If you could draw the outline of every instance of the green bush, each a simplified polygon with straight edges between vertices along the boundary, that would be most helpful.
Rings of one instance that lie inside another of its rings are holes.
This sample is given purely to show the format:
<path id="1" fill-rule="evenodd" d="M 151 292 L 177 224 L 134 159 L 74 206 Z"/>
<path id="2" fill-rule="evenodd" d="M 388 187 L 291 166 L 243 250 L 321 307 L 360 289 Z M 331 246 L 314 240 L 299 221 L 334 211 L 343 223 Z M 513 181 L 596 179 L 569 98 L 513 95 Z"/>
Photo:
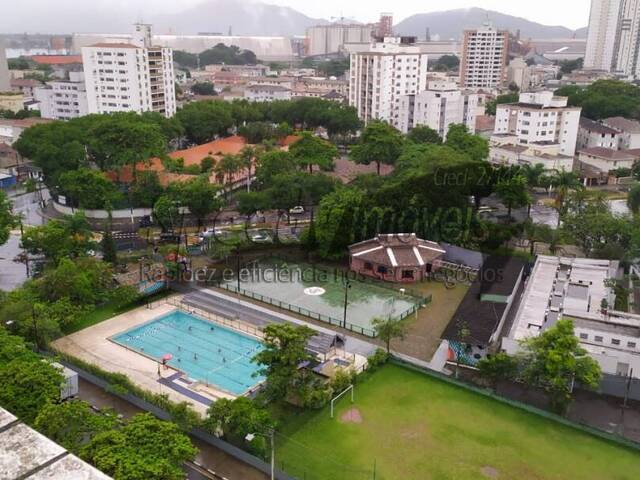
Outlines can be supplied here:
<path id="1" fill-rule="evenodd" d="M 383 365 L 387 363 L 389 359 L 389 355 L 383 348 L 378 348 L 373 355 L 369 356 L 367 360 L 368 364 L 370 370 L 374 370 Z"/>

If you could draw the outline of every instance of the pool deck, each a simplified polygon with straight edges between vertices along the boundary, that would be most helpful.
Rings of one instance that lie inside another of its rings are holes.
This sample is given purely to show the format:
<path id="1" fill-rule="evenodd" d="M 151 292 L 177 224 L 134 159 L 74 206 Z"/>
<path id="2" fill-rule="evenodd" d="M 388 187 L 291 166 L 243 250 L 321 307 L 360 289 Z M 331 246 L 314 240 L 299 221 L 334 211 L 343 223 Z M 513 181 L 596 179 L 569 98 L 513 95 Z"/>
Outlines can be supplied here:
<path id="1" fill-rule="evenodd" d="M 173 377 L 178 371 L 172 368 L 159 370 L 164 380 L 160 382 L 158 376 L 158 363 L 154 360 L 111 341 L 110 337 L 176 310 L 175 306 L 169 304 L 161 303 L 150 309 L 145 306 L 132 310 L 53 342 L 52 347 L 56 350 L 66 353 L 85 361 L 94 364 L 107 371 L 125 374 L 137 385 L 153 393 L 168 395 L 169 399 L 175 402 L 188 402 L 202 415 L 206 414 L 207 405 L 219 398 L 236 398 L 212 387 L 198 386 L 196 391 L 175 387 L 169 377 Z"/>

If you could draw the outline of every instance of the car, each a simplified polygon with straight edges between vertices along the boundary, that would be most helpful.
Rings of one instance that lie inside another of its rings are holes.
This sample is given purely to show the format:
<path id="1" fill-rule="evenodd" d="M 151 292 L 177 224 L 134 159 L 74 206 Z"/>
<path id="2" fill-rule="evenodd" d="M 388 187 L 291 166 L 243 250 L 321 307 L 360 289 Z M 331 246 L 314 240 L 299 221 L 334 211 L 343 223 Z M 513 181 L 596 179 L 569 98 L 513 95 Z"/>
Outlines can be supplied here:
<path id="1" fill-rule="evenodd" d="M 251 236 L 251 240 L 256 243 L 268 243 L 272 242 L 272 240 L 270 236 L 265 233 L 256 233 Z"/>
<path id="2" fill-rule="evenodd" d="M 197 235 L 201 238 L 208 238 L 216 236 L 220 236 L 224 234 L 223 230 L 216 228 L 207 228 L 207 229 L 201 232 Z"/>
<path id="3" fill-rule="evenodd" d="M 299 214 L 304 214 L 305 212 L 305 210 L 303 206 L 296 206 L 292 208 L 289 211 L 290 214 L 298 215 Z"/>

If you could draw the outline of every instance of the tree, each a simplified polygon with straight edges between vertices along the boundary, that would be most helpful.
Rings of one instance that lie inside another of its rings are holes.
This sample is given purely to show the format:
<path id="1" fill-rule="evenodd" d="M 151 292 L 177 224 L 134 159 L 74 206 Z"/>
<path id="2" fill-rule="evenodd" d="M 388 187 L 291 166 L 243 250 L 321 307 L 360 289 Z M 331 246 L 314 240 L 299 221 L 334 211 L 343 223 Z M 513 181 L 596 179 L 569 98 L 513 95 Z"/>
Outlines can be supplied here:
<path id="1" fill-rule="evenodd" d="M 357 189 L 347 188 L 341 188 L 323 197 L 319 206 L 317 220 L 315 225 L 318 244 L 320 245 L 319 253 L 323 258 L 338 259 L 343 258 L 347 251 L 347 247 L 353 242 L 353 217 L 357 208 L 362 204 L 363 193 Z"/>
<path id="2" fill-rule="evenodd" d="M 232 183 L 235 176 L 242 168 L 239 156 L 231 154 L 225 154 L 217 163 L 214 168 L 216 176 L 216 180 L 223 185 Z"/>
<path id="3" fill-rule="evenodd" d="M 424 125 L 419 125 L 410 130 L 407 136 L 407 139 L 415 143 L 425 143 L 440 144 L 442 143 L 442 139 L 436 130 Z"/>
<path id="4" fill-rule="evenodd" d="M 144 171 L 139 173 L 131 186 L 131 193 L 135 206 L 147 208 L 152 208 L 164 191 L 164 190 L 159 180 L 158 175 L 155 171 Z"/>
<path id="5" fill-rule="evenodd" d="M 390 353 L 390 347 L 391 341 L 395 338 L 404 339 L 407 331 L 407 323 L 403 320 L 388 318 L 374 318 L 371 323 L 377 337 L 385 343 L 387 353 Z"/>
<path id="6" fill-rule="evenodd" d="M 177 425 L 171 422 L 158 420 L 150 414 L 139 414 L 132 417 L 121 429 L 113 429 L 96 434 L 81 450 L 81 456 L 106 474 L 122 480 L 147 480 L 152 478 L 159 480 L 174 480 L 183 479 L 185 475 L 182 466 L 183 462 L 194 458 L 197 452 L 187 435 L 181 432 Z"/>
<path id="7" fill-rule="evenodd" d="M 542 388 L 549 394 L 552 409 L 561 414 L 565 413 L 570 403 L 574 383 L 578 382 L 584 387 L 596 389 L 599 384 L 602 374 L 598 363 L 588 355 L 588 352 L 581 347 L 579 339 L 575 336 L 573 321 L 566 319 L 562 319 L 554 326 L 546 330 L 538 336 L 527 339 L 521 344 L 524 350 L 523 367 L 521 374 L 522 379 L 529 385 Z"/>
<path id="8" fill-rule="evenodd" d="M 380 168 L 382 164 L 389 165 L 393 165 L 401 154 L 403 145 L 403 139 L 401 133 L 389 124 L 378 121 L 371 121 L 365 128 L 360 137 L 358 144 L 351 149 L 351 157 L 356 163 L 368 165 L 374 161 L 377 166 L 377 174 L 380 175 Z"/>
<path id="9" fill-rule="evenodd" d="M 22 238 L 22 247 L 31 255 L 43 255 L 48 259 L 57 263 L 61 258 L 66 257 L 76 258 L 82 256 L 86 256 L 88 251 L 95 248 L 89 223 L 83 213 L 79 212 L 74 215 L 52 220 L 44 225 L 26 229 Z"/>
<path id="10" fill-rule="evenodd" d="M 474 160 L 478 161 L 487 160 L 489 153 L 488 141 L 478 135 L 470 134 L 466 125 L 462 124 L 454 124 L 449 127 L 446 139 L 445 144 L 454 149 L 465 153 Z"/>
<path id="11" fill-rule="evenodd" d="M 519 92 L 513 92 L 508 94 L 498 95 L 496 99 L 492 101 L 488 101 L 485 106 L 485 115 L 495 116 L 497 112 L 497 106 L 501 104 L 505 104 L 517 102 L 519 99 Z"/>
<path id="12" fill-rule="evenodd" d="M 40 410 L 47 405 L 59 401 L 60 397 L 60 390 L 63 379 L 62 373 L 49 363 L 28 349 L 23 340 L 19 337 L 11 335 L 2 327 L 0 327 L 0 404 L 26 423 L 33 424 Z"/>
<path id="13" fill-rule="evenodd" d="M 281 324 L 271 324 L 264 328 L 264 349 L 254 356 L 254 360 L 260 367 L 259 374 L 266 377 L 266 386 L 265 393 L 269 399 L 282 400 L 295 391 L 300 385 L 302 378 L 302 374 L 299 369 L 299 365 L 303 362 L 311 359 L 311 355 L 307 352 L 306 347 L 308 340 L 316 333 L 307 326 L 296 326 L 286 323 Z"/>
<path id="14" fill-rule="evenodd" d="M 174 231 L 180 216 L 177 199 L 171 195 L 165 194 L 160 196 L 153 206 L 153 216 L 160 226 L 163 232 Z"/>
<path id="15" fill-rule="evenodd" d="M 207 417 L 204 423 L 206 429 L 211 433 L 216 434 L 222 431 L 225 437 L 237 440 L 243 440 L 247 434 L 262 434 L 260 443 L 258 450 L 262 453 L 266 451 L 266 443 L 263 436 L 274 427 L 274 422 L 268 410 L 258 405 L 255 401 L 243 396 L 233 400 L 222 398 L 211 404 L 207 411 Z"/>
<path id="16" fill-rule="evenodd" d="M 288 148 L 294 160 L 300 167 L 309 169 L 309 173 L 313 173 L 313 167 L 317 166 L 323 171 L 332 171 L 334 167 L 334 160 L 338 155 L 338 151 L 335 146 L 323 140 L 309 132 L 303 132 L 298 140 Z"/>
<path id="17" fill-rule="evenodd" d="M 72 400 L 61 403 L 45 405 L 39 412 L 34 423 L 34 428 L 49 438 L 75 454 L 79 454 L 82 446 L 91 440 L 96 434 L 116 428 L 118 421 L 115 412 L 110 411 L 94 412 L 88 403 L 80 400 Z"/>
<path id="18" fill-rule="evenodd" d="M 206 82 L 200 82 L 194 83 L 191 87 L 192 92 L 197 95 L 216 95 L 216 91 L 212 82 L 204 81 Z"/>
<path id="19" fill-rule="evenodd" d="M 4 245 L 8 241 L 10 234 L 12 228 L 16 225 L 17 221 L 16 217 L 12 214 L 12 205 L 7 196 L 4 192 L 0 191 L 0 245 Z"/>
<path id="20" fill-rule="evenodd" d="M 214 46 L 202 52 L 198 55 L 201 67 L 212 64 L 233 65 L 255 65 L 257 61 L 256 55 L 250 50 L 241 50 L 238 46 L 232 45 L 228 46 L 223 43 L 219 43 Z"/>
<path id="21" fill-rule="evenodd" d="M 499 181 L 496 187 L 496 192 L 508 209 L 508 217 L 511 221 L 511 216 L 512 208 L 520 208 L 530 203 L 530 196 L 527 190 L 527 185 L 525 177 L 521 175 L 517 175 L 510 178 Z"/>
<path id="22" fill-rule="evenodd" d="M 176 117 L 180 123 L 184 126 L 186 136 L 192 142 L 199 144 L 212 140 L 218 136 L 226 134 L 227 130 L 233 125 L 232 108 L 229 104 L 223 101 L 215 101 L 209 100 L 189 103 L 184 106 L 176 113 Z"/>
<path id="23" fill-rule="evenodd" d="M 460 60 L 458 56 L 454 55 L 444 55 L 438 59 L 432 66 L 433 70 L 438 71 L 449 71 L 458 69 L 460 64 Z"/>
<path id="24" fill-rule="evenodd" d="M 565 208 L 565 202 L 568 194 L 572 191 L 580 190 L 584 188 L 579 179 L 578 175 L 573 172 L 562 169 L 561 171 L 556 171 L 551 178 L 551 184 L 556 190 L 555 206 L 558 213 L 558 225 L 559 227 L 562 216 L 566 213 Z"/>
<path id="25" fill-rule="evenodd" d="M 105 174 L 99 171 L 86 168 L 79 169 L 62 173 L 59 178 L 60 189 L 67 197 L 69 203 L 83 209 L 105 209 L 109 205 L 116 203 L 122 196 L 112 181 L 107 178 Z"/>
<path id="26" fill-rule="evenodd" d="M 627 200 L 627 204 L 630 210 L 636 215 L 640 210 L 640 183 L 635 183 L 631 188 L 628 195 Z"/>
<path id="27" fill-rule="evenodd" d="M 617 80 L 599 80 L 585 87 L 569 85 L 559 89 L 554 93 L 559 96 L 568 96 L 569 106 L 578 106 L 582 108 L 582 115 L 593 120 L 598 120 L 611 117 L 619 116 L 636 119 L 640 118 L 640 88 L 630 83 Z"/>
<path id="28" fill-rule="evenodd" d="M 510 356 L 503 352 L 498 352 L 498 353 L 485 357 L 478 362 L 477 367 L 481 376 L 491 382 L 494 390 L 496 389 L 497 383 L 501 380 L 513 380 L 518 371 L 518 362 L 516 358 Z"/>
<path id="29" fill-rule="evenodd" d="M 265 188 L 271 185 L 273 177 L 279 174 L 288 173 L 293 173 L 296 169 L 296 162 L 293 157 L 289 152 L 279 151 L 272 151 L 261 154 L 258 158 L 256 170 L 256 178 L 259 186 Z"/>
<path id="30" fill-rule="evenodd" d="M 198 178 L 182 184 L 177 187 L 177 195 L 183 206 L 188 207 L 189 211 L 197 218 L 198 226 L 202 226 L 203 219 L 208 215 L 217 211 L 221 208 L 222 203 L 218 196 L 219 187 L 210 183 L 207 178 Z"/>

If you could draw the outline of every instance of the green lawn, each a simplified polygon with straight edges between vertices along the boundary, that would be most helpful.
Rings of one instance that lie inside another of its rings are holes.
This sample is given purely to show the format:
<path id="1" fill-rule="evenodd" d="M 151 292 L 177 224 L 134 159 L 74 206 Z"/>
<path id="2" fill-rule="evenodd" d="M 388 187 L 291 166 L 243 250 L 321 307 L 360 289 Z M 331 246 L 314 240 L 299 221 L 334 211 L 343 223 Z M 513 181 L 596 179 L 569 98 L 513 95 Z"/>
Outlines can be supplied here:
<path id="1" fill-rule="evenodd" d="M 159 292 L 151 296 L 143 298 L 135 302 L 120 308 L 113 302 L 109 302 L 96 308 L 86 315 L 77 321 L 68 325 L 64 330 L 64 334 L 67 335 L 84 329 L 113 317 L 144 305 L 148 302 L 156 301 L 168 295 L 171 292 L 166 291 Z"/>
<path id="2" fill-rule="evenodd" d="M 373 478 L 374 461 L 377 480 L 482 479 L 553 479 L 608 480 L 637 479 L 640 471 L 640 452 L 622 447 L 555 422 L 498 402 L 398 365 L 387 365 L 374 374 L 365 377 L 355 388 L 355 406 L 361 414 L 361 423 L 347 423 L 340 418 L 352 406 L 348 398 L 340 399 L 334 420 L 329 418 L 329 410 L 302 413 L 288 411 L 280 431 L 276 452 L 277 464 L 299 479 L 364 480 Z"/>

